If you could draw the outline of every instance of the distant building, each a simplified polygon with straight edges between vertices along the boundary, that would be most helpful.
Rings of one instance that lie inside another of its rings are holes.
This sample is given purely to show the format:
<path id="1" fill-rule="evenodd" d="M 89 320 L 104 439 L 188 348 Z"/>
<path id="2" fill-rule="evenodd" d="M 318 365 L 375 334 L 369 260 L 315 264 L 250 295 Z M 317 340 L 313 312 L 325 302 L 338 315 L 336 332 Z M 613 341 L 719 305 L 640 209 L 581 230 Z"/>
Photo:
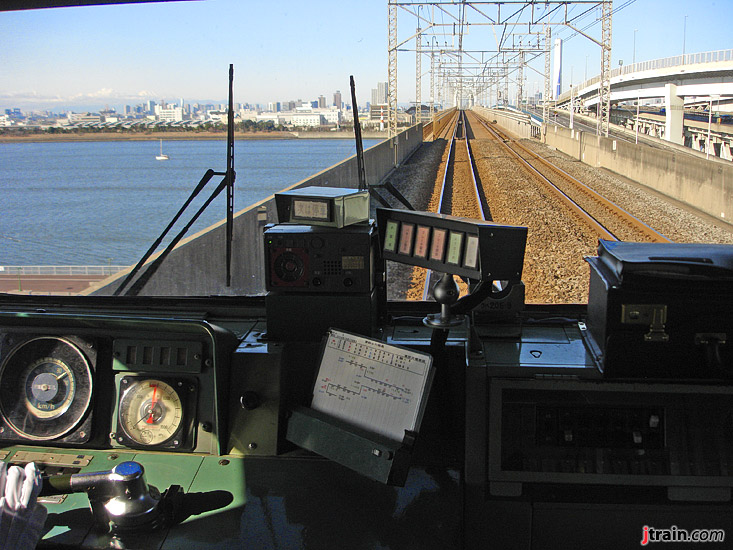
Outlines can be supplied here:
<path id="1" fill-rule="evenodd" d="M 372 94 L 371 103 L 380 105 L 388 103 L 387 92 L 387 82 L 377 82 L 377 88 L 371 90 Z"/>
<path id="2" fill-rule="evenodd" d="M 299 113 L 292 116 L 292 124 L 297 127 L 317 127 L 321 126 L 322 122 L 322 115 L 317 113 Z"/>
<path id="3" fill-rule="evenodd" d="M 155 106 L 155 114 L 158 120 L 165 122 L 179 122 L 183 120 L 183 109 L 180 107 L 169 107 Z"/>
<path id="4" fill-rule="evenodd" d="M 250 120 L 256 122 L 260 120 L 258 111 L 252 109 L 242 109 L 237 112 L 241 120 Z M 225 124 L 227 121 L 227 111 L 225 110 L 217 113 L 216 118 Z M 214 119 L 214 117 L 210 112 L 210 117 Z"/>
<path id="5" fill-rule="evenodd" d="M 317 107 L 320 108 L 326 108 L 326 100 L 325 96 L 321 95 L 318 98 Z"/>
<path id="6" fill-rule="evenodd" d="M 275 124 L 282 124 L 280 116 L 278 112 L 268 111 L 270 112 L 265 112 L 257 114 L 255 121 L 258 122 L 264 122 L 271 121 Z"/>
<path id="7" fill-rule="evenodd" d="M 323 118 L 326 124 L 331 124 L 340 125 L 342 121 L 342 113 L 341 109 L 330 108 L 332 109 L 325 109 L 319 110 L 319 113 Z"/>
<path id="8" fill-rule="evenodd" d="M 340 91 L 336 91 L 333 96 L 334 100 L 333 101 L 333 105 L 340 109 L 342 108 L 342 98 L 341 93 Z"/>
<path id="9" fill-rule="evenodd" d="M 363 127 L 371 127 L 379 130 L 383 130 L 386 128 L 388 120 L 388 104 L 370 104 L 368 112 L 364 114 L 360 114 L 360 122 Z"/>
<path id="10" fill-rule="evenodd" d="M 381 104 L 374 104 L 370 105 L 369 119 L 373 121 L 382 121 L 386 122 L 388 117 L 388 106 L 385 102 Z"/>
<path id="11" fill-rule="evenodd" d="M 87 112 L 88 113 L 79 113 L 67 112 L 67 118 L 70 124 L 92 123 L 96 123 L 101 122 L 101 115 Z"/>

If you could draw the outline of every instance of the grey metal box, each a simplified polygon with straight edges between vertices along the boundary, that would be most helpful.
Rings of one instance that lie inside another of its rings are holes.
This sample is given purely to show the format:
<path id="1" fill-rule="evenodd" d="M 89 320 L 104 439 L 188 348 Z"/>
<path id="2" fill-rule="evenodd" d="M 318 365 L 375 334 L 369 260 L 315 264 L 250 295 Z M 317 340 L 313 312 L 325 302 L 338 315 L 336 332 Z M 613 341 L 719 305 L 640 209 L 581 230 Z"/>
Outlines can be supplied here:
<path id="1" fill-rule="evenodd" d="M 340 228 L 369 220 L 369 192 L 364 190 L 310 186 L 274 194 L 279 222 L 322 226 Z"/>

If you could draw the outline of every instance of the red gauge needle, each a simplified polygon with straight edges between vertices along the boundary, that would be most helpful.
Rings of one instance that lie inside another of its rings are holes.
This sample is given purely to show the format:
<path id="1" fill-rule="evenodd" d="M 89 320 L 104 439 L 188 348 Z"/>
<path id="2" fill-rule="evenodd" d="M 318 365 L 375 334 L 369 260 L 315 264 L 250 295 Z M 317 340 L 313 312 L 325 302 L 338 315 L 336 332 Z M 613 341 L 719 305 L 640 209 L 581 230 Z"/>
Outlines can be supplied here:
<path id="1" fill-rule="evenodd" d="M 148 418 L 146 419 L 146 423 L 151 424 L 154 422 L 154 409 L 157 402 L 157 386 L 158 385 L 154 386 L 154 390 L 150 407 L 150 412 Z"/>

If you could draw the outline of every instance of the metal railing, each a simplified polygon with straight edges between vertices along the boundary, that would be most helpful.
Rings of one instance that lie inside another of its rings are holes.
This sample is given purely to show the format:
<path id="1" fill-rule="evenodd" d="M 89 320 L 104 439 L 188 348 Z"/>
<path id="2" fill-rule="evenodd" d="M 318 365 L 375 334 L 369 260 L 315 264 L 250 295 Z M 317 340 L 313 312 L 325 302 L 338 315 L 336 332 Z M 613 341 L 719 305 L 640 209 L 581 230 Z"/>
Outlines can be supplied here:
<path id="1" fill-rule="evenodd" d="M 94 275 L 109 276 L 129 267 L 120 265 L 76 266 L 72 265 L 62 266 L 7 266 L 0 266 L 0 275 Z"/>

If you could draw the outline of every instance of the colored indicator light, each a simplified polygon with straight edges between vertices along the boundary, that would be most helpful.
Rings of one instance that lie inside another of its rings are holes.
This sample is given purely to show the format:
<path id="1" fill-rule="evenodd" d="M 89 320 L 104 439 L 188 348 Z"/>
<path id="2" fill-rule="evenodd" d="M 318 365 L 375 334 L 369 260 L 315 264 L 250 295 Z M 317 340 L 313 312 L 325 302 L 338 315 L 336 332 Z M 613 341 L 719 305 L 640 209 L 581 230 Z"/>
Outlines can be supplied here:
<path id="1" fill-rule="evenodd" d="M 460 263 L 460 256 L 464 233 L 454 232 L 450 232 L 447 256 L 446 262 L 450 264 L 459 265 Z"/>
<path id="2" fill-rule="evenodd" d="M 393 220 L 389 220 L 386 225 L 384 245 L 384 251 L 395 252 L 396 248 L 397 240 L 398 226 L 398 222 Z"/>
<path id="3" fill-rule="evenodd" d="M 430 250 L 430 259 L 440 262 L 443 262 L 445 251 L 445 247 L 447 232 L 447 230 L 434 228 L 433 233 L 432 244 Z"/>
<path id="4" fill-rule="evenodd" d="M 418 226 L 417 230 L 415 246 L 414 256 L 421 258 L 426 258 L 428 253 L 428 248 L 430 232 L 430 228 L 426 226 Z"/>
<path id="5" fill-rule="evenodd" d="M 464 266 L 471 269 L 478 269 L 478 255 L 479 239 L 477 235 L 467 235 L 466 246 L 464 257 Z"/>
<path id="6" fill-rule="evenodd" d="M 415 225 L 407 223 L 403 223 L 401 228 L 400 235 L 400 239 L 398 251 L 401 254 L 406 255 L 410 255 L 412 251 L 412 244 Z"/>

